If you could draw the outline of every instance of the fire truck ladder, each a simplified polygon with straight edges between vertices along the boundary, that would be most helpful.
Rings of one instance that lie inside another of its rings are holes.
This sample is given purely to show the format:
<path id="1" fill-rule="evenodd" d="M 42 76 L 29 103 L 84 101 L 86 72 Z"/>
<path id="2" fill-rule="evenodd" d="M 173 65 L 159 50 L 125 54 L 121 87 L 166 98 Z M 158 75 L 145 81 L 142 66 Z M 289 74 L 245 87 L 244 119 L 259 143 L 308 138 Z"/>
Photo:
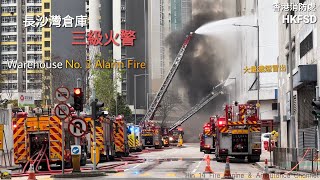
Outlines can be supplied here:
<path id="1" fill-rule="evenodd" d="M 143 121 L 141 122 L 144 122 L 151 119 L 154 115 L 158 106 L 169 86 L 179 66 L 185 51 L 189 43 L 192 36 L 193 32 L 190 32 L 189 36 L 188 34 L 182 46 L 173 63 L 171 68 L 164 81 L 161 87 L 153 101 L 144 117 Z"/>
<path id="2" fill-rule="evenodd" d="M 194 106 L 184 115 L 173 125 L 170 127 L 169 132 L 171 131 L 182 124 L 201 109 L 212 100 L 219 95 L 223 93 L 225 81 L 221 83 L 214 87 L 212 91 L 197 104 Z"/>

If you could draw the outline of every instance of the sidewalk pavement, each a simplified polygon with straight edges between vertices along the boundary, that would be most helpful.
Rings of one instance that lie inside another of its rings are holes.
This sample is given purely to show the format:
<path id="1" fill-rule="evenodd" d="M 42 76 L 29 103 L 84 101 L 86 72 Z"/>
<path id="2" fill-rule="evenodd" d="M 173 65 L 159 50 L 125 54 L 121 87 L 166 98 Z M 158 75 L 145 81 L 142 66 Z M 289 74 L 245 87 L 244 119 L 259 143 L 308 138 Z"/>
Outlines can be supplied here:
<path id="1" fill-rule="evenodd" d="M 276 174 L 283 174 L 296 175 L 303 176 L 312 175 L 312 173 L 310 173 L 299 171 L 291 171 L 291 172 L 287 170 L 283 170 L 275 167 L 271 167 L 269 161 L 268 163 L 268 169 L 269 173 Z M 256 165 L 262 170 L 264 170 L 265 166 L 265 162 L 256 162 Z"/>
<path id="2" fill-rule="evenodd" d="M 4 167 L 6 166 L 0 166 L 0 170 L 3 170 L 1 169 L 6 170 L 12 170 L 12 171 L 16 170 L 21 169 L 21 166 L 17 165 L 13 165 L 15 166 L 10 166 Z"/>

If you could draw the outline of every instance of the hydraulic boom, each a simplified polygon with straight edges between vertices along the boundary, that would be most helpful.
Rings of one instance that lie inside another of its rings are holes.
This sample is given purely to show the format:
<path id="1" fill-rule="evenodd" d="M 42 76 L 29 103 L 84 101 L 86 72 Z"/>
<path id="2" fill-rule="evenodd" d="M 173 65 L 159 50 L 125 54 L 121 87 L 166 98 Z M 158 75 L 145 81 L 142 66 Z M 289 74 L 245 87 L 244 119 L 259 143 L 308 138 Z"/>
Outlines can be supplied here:
<path id="1" fill-rule="evenodd" d="M 223 92 L 225 81 L 221 83 L 214 87 L 212 91 L 197 104 L 193 107 L 183 116 L 173 125 L 170 127 L 169 132 L 171 131 L 182 124 L 201 109 L 212 100 Z"/>
<path id="2" fill-rule="evenodd" d="M 180 64 L 185 51 L 189 43 L 192 36 L 193 32 L 190 32 L 189 36 L 188 34 L 180 50 L 173 63 L 171 68 L 162 85 L 156 96 L 153 101 L 144 117 L 143 122 L 147 121 L 152 119 L 155 113 L 157 108 L 169 86 Z"/>

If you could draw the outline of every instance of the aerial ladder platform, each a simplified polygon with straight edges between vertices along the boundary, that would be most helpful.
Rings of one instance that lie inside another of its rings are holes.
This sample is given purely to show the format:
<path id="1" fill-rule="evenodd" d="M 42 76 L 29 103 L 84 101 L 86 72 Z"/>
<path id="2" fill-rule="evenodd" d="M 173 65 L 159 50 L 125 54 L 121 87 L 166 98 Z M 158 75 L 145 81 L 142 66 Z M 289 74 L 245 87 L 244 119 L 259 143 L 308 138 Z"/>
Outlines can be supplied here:
<path id="1" fill-rule="evenodd" d="M 181 48 L 174 61 L 170 70 L 161 86 L 149 108 L 142 121 L 143 122 L 153 119 L 153 117 L 156 111 L 158 106 L 161 101 L 171 82 L 180 64 L 183 57 L 185 51 L 192 37 L 193 33 L 194 32 L 190 32 L 190 34 L 186 36 L 186 38 Z"/>
<path id="2" fill-rule="evenodd" d="M 226 80 L 223 82 L 222 82 L 213 88 L 213 90 L 197 104 L 194 106 L 185 114 L 174 124 L 169 128 L 169 132 L 173 130 L 184 123 L 186 121 L 201 109 L 206 105 L 212 100 L 216 97 L 221 94 L 223 94 L 224 89 Z"/>

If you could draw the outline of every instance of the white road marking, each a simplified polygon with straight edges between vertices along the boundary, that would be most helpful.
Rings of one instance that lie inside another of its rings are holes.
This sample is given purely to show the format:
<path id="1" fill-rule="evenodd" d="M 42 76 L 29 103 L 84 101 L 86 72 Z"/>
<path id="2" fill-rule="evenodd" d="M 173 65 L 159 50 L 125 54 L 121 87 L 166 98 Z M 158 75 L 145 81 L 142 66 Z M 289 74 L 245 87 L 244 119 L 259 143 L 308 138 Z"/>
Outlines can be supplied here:
<path id="1" fill-rule="evenodd" d="M 198 169 L 200 165 L 202 162 L 203 161 L 199 161 L 198 165 L 196 167 L 192 172 L 193 173 L 195 173 Z"/>
<path id="2" fill-rule="evenodd" d="M 126 169 L 123 171 L 128 171 L 129 170 L 134 169 L 143 164 L 144 163 L 139 163 L 141 164 L 138 164 L 131 168 Z"/>

